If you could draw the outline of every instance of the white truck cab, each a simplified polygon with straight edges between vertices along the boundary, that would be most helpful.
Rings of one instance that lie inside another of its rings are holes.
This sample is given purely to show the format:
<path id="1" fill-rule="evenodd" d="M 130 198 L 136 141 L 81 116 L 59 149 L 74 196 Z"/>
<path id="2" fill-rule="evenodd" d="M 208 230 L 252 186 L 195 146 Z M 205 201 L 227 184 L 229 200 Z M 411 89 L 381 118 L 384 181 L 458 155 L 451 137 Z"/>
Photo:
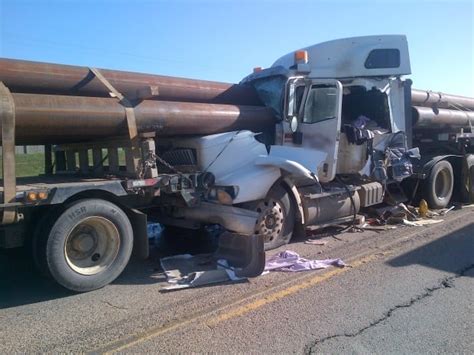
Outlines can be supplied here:
<path id="1" fill-rule="evenodd" d="M 411 73 L 406 36 L 400 35 L 385 35 L 348 38 L 326 42 L 301 49 L 280 58 L 269 69 L 258 71 L 244 79 L 244 82 L 251 82 L 261 94 L 261 99 L 274 108 L 281 121 L 276 125 L 276 145 L 295 149 L 284 149 L 272 147 L 270 155 L 277 154 L 295 158 L 316 175 L 321 182 L 331 182 L 337 174 L 361 172 L 367 161 L 363 156 L 364 148 L 359 145 L 349 146 L 346 135 L 343 131 L 344 125 L 356 121 L 359 116 L 364 116 L 372 120 L 380 132 L 387 134 L 405 131 L 404 80 L 400 77 Z M 278 97 L 280 104 L 278 109 Z"/>
<path id="2" fill-rule="evenodd" d="M 199 169 L 215 174 L 216 190 L 213 196 L 225 196 L 229 203 L 257 211 L 260 215 L 255 232 L 264 234 L 266 250 L 288 242 L 297 226 L 323 226 L 329 222 L 350 221 L 361 208 L 382 202 L 386 185 L 395 180 L 399 181 L 411 173 L 404 170 L 409 162 L 405 159 L 400 170 L 395 168 L 386 154 L 386 148 L 393 145 L 406 150 L 405 135 L 405 82 L 401 76 L 411 73 L 406 36 L 389 35 L 350 38 L 322 43 L 295 51 L 278 59 L 271 68 L 255 71 L 241 82 L 253 86 L 264 104 L 273 110 L 276 118 L 272 140 L 261 138 L 251 132 L 239 131 L 203 137 L 174 139 L 171 145 L 190 148 L 196 152 Z M 230 196 L 218 191 L 225 190 Z"/>

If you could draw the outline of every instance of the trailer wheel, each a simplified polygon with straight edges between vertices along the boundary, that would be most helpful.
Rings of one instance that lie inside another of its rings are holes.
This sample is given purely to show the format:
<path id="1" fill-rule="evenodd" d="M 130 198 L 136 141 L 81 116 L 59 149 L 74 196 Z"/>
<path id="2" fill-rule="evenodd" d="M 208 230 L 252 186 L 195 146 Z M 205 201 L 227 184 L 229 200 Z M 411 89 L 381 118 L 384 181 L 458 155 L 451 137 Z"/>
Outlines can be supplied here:
<path id="1" fill-rule="evenodd" d="M 430 208 L 437 209 L 445 208 L 449 203 L 453 193 L 454 179 L 453 169 L 450 163 L 443 159 L 434 165 L 427 180 L 425 181 L 423 194 L 425 199 L 426 199 Z"/>
<path id="2" fill-rule="evenodd" d="M 62 286 L 73 291 L 85 292 L 101 288 L 116 279 L 124 269 L 130 258 L 133 246 L 133 230 L 127 215 L 117 206 L 107 201 L 98 199 L 87 199 L 78 201 L 61 213 L 52 226 L 38 250 L 40 261 L 52 277 Z"/>
<path id="3" fill-rule="evenodd" d="M 277 185 L 270 190 L 264 200 L 258 201 L 254 209 L 259 213 L 256 228 L 256 234 L 263 234 L 264 238 L 264 246 L 265 250 L 270 250 L 289 243 L 293 233 L 296 218 L 294 206 L 288 192 L 282 186 Z"/>

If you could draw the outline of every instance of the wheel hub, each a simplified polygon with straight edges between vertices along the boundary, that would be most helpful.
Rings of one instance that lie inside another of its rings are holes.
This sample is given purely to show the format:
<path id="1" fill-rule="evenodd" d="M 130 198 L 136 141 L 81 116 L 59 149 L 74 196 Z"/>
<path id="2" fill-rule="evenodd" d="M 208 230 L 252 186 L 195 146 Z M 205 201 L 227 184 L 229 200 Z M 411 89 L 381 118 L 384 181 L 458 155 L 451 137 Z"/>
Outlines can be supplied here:
<path id="1" fill-rule="evenodd" d="M 263 234 L 265 243 L 270 242 L 277 238 L 280 234 L 282 230 L 284 217 L 283 213 L 283 209 L 279 202 L 274 200 L 265 200 L 258 204 L 256 211 L 259 212 L 259 216 L 257 222 L 256 234 Z"/>
<path id="2" fill-rule="evenodd" d="M 76 272 L 83 275 L 93 275 L 98 273 L 109 267 L 115 259 L 118 253 L 120 246 L 120 238 L 118 230 L 112 222 L 103 217 L 93 216 L 85 219 L 76 225 L 70 232 L 66 240 L 64 252 L 66 261 L 71 268 Z"/>
<path id="3" fill-rule="evenodd" d="M 274 215 L 267 215 L 265 219 L 265 227 L 268 229 L 272 229 L 274 228 L 276 224 L 276 220 Z"/>
<path id="4" fill-rule="evenodd" d="M 93 249 L 97 242 L 96 237 L 95 239 L 93 235 L 86 233 L 82 233 L 72 237 L 72 241 L 71 239 L 72 247 L 76 252 L 81 253 L 86 253 L 92 249 Z"/>

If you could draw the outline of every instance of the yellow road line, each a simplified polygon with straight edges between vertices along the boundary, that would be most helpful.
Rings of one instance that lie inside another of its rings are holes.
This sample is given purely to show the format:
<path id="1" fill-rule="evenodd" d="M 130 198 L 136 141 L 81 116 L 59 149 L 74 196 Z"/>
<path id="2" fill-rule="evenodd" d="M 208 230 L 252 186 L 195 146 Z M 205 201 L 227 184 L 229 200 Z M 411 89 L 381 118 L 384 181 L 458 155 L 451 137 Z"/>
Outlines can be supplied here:
<path id="1" fill-rule="evenodd" d="M 378 251 L 368 255 L 356 257 L 349 262 L 351 267 L 340 269 L 332 269 L 329 271 L 308 277 L 304 276 L 295 280 L 284 281 L 282 285 L 279 285 L 273 288 L 282 287 L 286 284 L 291 284 L 290 286 L 273 292 L 269 290 L 264 290 L 209 311 L 204 310 L 202 313 L 194 315 L 187 319 L 177 320 L 170 324 L 152 328 L 142 333 L 130 336 L 121 340 L 113 341 L 98 349 L 91 351 L 93 353 L 106 353 L 119 352 L 168 332 L 195 322 L 200 319 L 209 317 L 211 314 L 221 312 L 216 318 L 205 323 L 210 327 L 227 320 L 238 317 L 272 303 L 322 282 L 340 274 L 347 272 L 377 259 L 381 257 L 385 257 L 396 252 L 393 248 L 397 249 L 401 245 L 412 238 L 428 232 L 434 227 L 426 227 L 424 230 L 416 229 L 404 235 L 402 238 L 398 238 L 378 247 Z M 452 217 L 448 216 L 446 219 L 450 224 L 463 219 L 471 213 L 465 213 Z M 249 299 L 254 301 L 247 302 Z"/>
<path id="2" fill-rule="evenodd" d="M 122 351 L 133 346 L 156 337 L 162 334 L 167 332 L 181 327 L 191 323 L 200 317 L 200 316 L 192 318 L 182 321 L 181 321 L 169 326 L 160 327 L 159 329 L 151 331 L 152 332 L 147 332 L 143 334 L 131 341 L 126 340 L 117 342 L 113 344 L 106 347 L 106 349 L 111 349 L 104 352 L 100 350 L 96 351 L 91 351 L 91 353 L 99 353 L 103 352 L 105 354 L 110 354 Z"/>
<path id="3" fill-rule="evenodd" d="M 387 253 L 381 253 L 379 250 L 378 252 L 355 260 L 351 262 L 349 267 L 333 269 L 323 274 L 319 274 L 309 278 L 304 278 L 301 282 L 269 294 L 265 294 L 253 301 L 240 306 L 234 307 L 206 323 L 208 326 L 212 327 L 224 321 L 241 316 L 247 313 L 258 309 L 264 306 L 304 290 L 329 279 L 333 277 L 349 271 L 377 259 L 382 255 L 387 255 Z M 171 325 L 161 327 L 158 329 L 153 329 L 138 336 L 115 342 L 105 347 L 105 354 L 119 352 L 168 332 L 187 325 L 194 322 L 198 319 L 207 316 L 215 310 L 208 313 L 180 321 Z M 243 303 L 241 299 L 233 304 Z M 102 352 L 100 350 L 92 352 Z"/>
<path id="4" fill-rule="evenodd" d="M 212 327 L 224 321 L 241 316 L 247 313 L 255 310 L 289 296 L 311 287 L 335 276 L 346 272 L 352 269 L 377 259 L 380 253 L 376 253 L 365 257 L 352 262 L 349 267 L 334 269 L 326 273 L 314 276 L 299 283 L 278 291 L 249 303 L 233 309 L 220 315 L 205 324 Z"/>

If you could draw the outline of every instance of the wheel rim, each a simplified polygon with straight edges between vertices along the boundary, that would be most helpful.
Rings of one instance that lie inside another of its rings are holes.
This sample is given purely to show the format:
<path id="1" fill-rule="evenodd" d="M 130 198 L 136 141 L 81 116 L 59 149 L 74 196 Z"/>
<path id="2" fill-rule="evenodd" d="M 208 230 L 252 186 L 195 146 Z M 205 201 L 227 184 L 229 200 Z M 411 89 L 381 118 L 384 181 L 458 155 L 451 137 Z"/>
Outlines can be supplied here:
<path id="1" fill-rule="evenodd" d="M 272 199 L 261 201 L 257 206 L 256 210 L 259 214 L 257 222 L 256 234 L 262 234 L 264 237 L 264 242 L 268 243 L 273 241 L 279 237 L 283 228 L 284 220 L 284 211 L 283 207 L 280 202 Z"/>
<path id="2" fill-rule="evenodd" d="M 451 186 L 451 175 L 449 170 L 448 169 L 444 169 L 439 171 L 438 176 L 437 174 L 434 186 L 435 184 L 435 193 L 438 200 L 442 200 L 446 199 L 450 192 Z"/>
<path id="3" fill-rule="evenodd" d="M 74 226 L 66 239 L 64 251 L 65 257 L 69 267 L 79 274 L 86 275 L 93 275 L 98 274 L 112 265 L 116 258 L 120 247 L 120 235 L 115 225 L 109 220 L 105 218 L 96 216 L 92 216 L 85 219 Z"/>

